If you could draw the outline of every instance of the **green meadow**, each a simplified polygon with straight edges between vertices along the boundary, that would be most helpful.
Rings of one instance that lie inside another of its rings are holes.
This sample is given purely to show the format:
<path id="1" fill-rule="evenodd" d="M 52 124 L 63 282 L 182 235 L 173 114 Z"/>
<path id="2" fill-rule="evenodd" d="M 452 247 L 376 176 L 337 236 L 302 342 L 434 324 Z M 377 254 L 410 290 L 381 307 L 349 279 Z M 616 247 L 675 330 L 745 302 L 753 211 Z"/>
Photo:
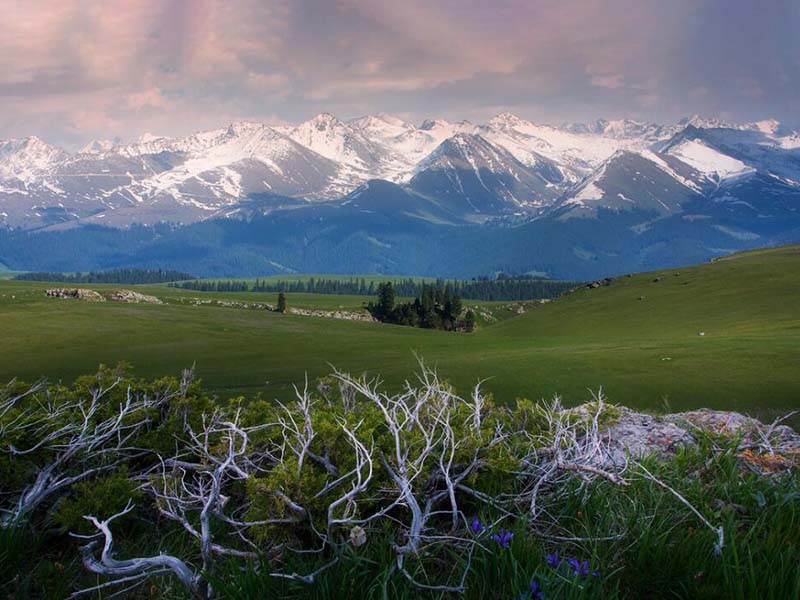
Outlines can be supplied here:
<path id="1" fill-rule="evenodd" d="M 175 373 L 194 364 L 205 385 L 221 396 L 260 394 L 267 399 L 291 394 L 291 385 L 329 373 L 333 368 L 379 376 L 392 388 L 415 374 L 418 358 L 435 367 L 462 392 L 479 382 L 502 402 L 559 395 L 570 405 L 582 402 L 601 386 L 610 401 L 643 409 L 678 410 L 701 407 L 737 410 L 766 418 L 800 407 L 800 245 L 740 253 L 711 263 L 616 278 L 610 286 L 578 290 L 546 304 L 528 303 L 524 314 L 517 314 L 516 304 L 464 302 L 482 313 L 479 330 L 471 334 L 424 330 L 383 324 L 279 314 L 252 307 L 195 304 L 197 299 L 237 303 L 276 303 L 276 293 L 205 293 L 159 286 L 81 285 L 99 291 L 129 287 L 161 298 L 163 305 L 100 303 L 47 298 L 43 290 L 60 284 L 0 280 L 0 322 L 4 336 L 0 349 L 0 380 L 46 378 L 68 381 L 101 365 L 127 361 L 142 378 Z M 288 307 L 358 310 L 369 297 L 288 294 Z"/>

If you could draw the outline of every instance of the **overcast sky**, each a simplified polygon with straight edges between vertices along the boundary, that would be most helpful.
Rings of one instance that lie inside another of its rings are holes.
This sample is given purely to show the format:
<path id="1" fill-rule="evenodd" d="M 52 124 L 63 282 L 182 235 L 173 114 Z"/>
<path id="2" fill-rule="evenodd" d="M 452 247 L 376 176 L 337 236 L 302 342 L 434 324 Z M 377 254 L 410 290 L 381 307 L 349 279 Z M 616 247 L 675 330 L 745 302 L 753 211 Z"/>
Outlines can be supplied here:
<path id="1" fill-rule="evenodd" d="M 134 137 L 145 131 L 170 136 L 223 125 L 238 119 L 296 123 L 324 110 L 344 118 L 385 111 L 416 121 L 432 116 L 481 121 L 504 109 L 543 123 L 627 117 L 669 122 L 693 113 L 739 120 L 755 120 L 770 117 L 796 124 L 800 117 L 800 0 L 255 0 L 105 0 L 0 0 L 3 30 L 0 40 L 0 138 L 36 135 L 71 148 L 91 138 Z"/>

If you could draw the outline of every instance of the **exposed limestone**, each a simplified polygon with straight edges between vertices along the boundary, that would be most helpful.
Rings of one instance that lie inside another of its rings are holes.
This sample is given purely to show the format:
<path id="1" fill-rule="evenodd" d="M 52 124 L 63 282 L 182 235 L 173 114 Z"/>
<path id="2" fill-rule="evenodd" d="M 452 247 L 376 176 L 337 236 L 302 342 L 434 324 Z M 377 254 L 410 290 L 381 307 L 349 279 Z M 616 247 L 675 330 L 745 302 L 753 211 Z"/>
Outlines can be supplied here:
<path id="1" fill-rule="evenodd" d="M 297 315 L 316 317 L 329 318 L 341 320 L 360 321 L 372 322 L 376 321 L 367 311 L 359 312 L 338 310 L 334 311 L 328 311 L 313 309 L 304 309 L 291 307 L 287 309 L 287 313 Z"/>
<path id="2" fill-rule="evenodd" d="M 637 412 L 625 407 L 606 405 L 598 420 L 602 438 L 606 446 L 600 456 L 599 462 L 606 465 L 621 465 L 629 458 L 635 459 L 652 455 L 662 458 L 672 457 L 680 448 L 695 446 L 699 437 L 707 434 L 717 437 L 720 443 L 732 444 L 743 465 L 761 473 L 775 472 L 800 466 L 800 434 L 790 427 L 779 423 L 765 424 L 756 419 L 735 412 L 704 409 L 688 412 L 658 416 Z M 588 420 L 597 410 L 597 404 L 586 404 L 567 411 Z"/>
<path id="3" fill-rule="evenodd" d="M 50 297 L 60 298 L 64 299 L 69 298 L 77 299 L 94 302 L 104 302 L 106 299 L 100 294 L 94 290 L 78 288 L 52 288 L 45 291 L 46 295 Z"/>
<path id="4" fill-rule="evenodd" d="M 162 302 L 155 296 L 143 294 L 130 290 L 119 290 L 110 294 L 108 298 L 112 301 L 131 303 L 140 303 L 161 304 Z"/>
<path id="5" fill-rule="evenodd" d="M 758 420 L 735 412 L 701 409 L 693 411 L 667 415 L 665 419 L 689 429 L 694 428 L 727 437 L 735 437 L 740 438 L 740 446 L 749 447 L 768 444 L 778 448 L 795 452 L 800 452 L 800 435 L 791 428 L 778 422 L 773 425 L 766 425 Z"/>
<path id="6" fill-rule="evenodd" d="M 676 425 L 665 418 L 636 412 L 624 407 L 615 407 L 614 411 L 620 414 L 604 428 L 604 437 L 608 443 L 608 448 L 611 461 L 617 464 L 623 463 L 627 454 L 636 458 L 652 454 L 656 454 L 660 456 L 672 456 L 680 447 L 695 444 L 695 439 L 690 432 Z"/>

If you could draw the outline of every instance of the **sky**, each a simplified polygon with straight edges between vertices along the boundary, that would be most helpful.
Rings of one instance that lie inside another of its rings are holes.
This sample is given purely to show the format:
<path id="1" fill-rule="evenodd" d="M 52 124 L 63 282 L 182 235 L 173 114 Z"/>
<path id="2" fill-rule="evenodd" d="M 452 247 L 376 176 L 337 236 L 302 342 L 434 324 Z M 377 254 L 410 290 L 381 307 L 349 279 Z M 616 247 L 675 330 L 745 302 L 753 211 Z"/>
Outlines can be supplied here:
<path id="1" fill-rule="evenodd" d="M 482 121 L 505 109 L 541 124 L 602 118 L 635 118 L 667 123 L 692 114 L 741 121 L 775 118 L 795 125 L 800 119 L 800 2 L 794 0 L 253 0 L 0 0 L 4 34 L 0 38 L 0 139 L 35 135 L 70 149 L 94 138 L 131 140 L 141 134 L 178 135 L 221 126 L 238 119 L 274 123 L 300 122 L 326 110 L 343 119 L 382 111 L 416 122 L 428 117 Z"/>

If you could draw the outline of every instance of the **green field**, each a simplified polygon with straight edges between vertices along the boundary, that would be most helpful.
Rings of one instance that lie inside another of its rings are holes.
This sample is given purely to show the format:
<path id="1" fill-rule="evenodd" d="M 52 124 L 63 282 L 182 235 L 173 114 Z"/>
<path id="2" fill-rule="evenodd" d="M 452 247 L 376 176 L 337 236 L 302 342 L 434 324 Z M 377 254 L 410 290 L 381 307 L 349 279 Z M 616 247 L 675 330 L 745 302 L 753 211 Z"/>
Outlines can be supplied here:
<path id="1" fill-rule="evenodd" d="M 264 310 L 191 304 L 194 298 L 275 303 L 275 293 L 204 293 L 158 286 L 136 286 L 136 290 L 157 295 L 166 305 L 96 303 L 45 298 L 47 284 L 0 280 L 0 319 L 4 337 L 0 349 L 0 379 L 47 377 L 66 380 L 93 370 L 99 363 L 131 362 L 142 377 L 174 373 L 194 363 L 204 383 L 222 395 L 262 393 L 266 398 L 285 396 L 291 384 L 328 373 L 332 365 L 352 372 L 378 374 L 391 386 L 414 374 L 418 355 L 463 390 L 482 379 L 501 402 L 559 394 L 571 405 L 585 400 L 601 385 L 611 401 L 641 408 L 677 410 L 703 406 L 744 411 L 765 418 L 800 407 L 800 246 L 741 253 L 709 264 L 617 278 L 611 286 L 577 291 L 545 305 L 532 305 L 526 314 L 516 315 L 509 303 L 481 304 L 498 318 L 469 335 L 378 324 L 276 314 Z M 288 294 L 289 307 L 357 310 L 368 297 Z M 130 286 L 85 285 L 99 291 Z"/>

